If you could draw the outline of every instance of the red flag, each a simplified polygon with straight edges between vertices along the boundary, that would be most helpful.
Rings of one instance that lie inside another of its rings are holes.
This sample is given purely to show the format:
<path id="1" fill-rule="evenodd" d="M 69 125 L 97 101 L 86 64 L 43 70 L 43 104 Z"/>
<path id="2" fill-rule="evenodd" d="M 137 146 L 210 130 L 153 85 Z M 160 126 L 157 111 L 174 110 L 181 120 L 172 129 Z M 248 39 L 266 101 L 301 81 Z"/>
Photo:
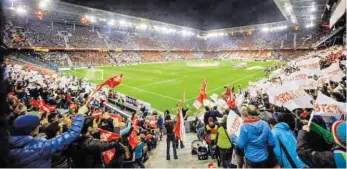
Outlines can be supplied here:
<path id="1" fill-rule="evenodd" d="M 204 77 L 203 82 L 203 87 L 199 89 L 199 95 L 193 104 L 194 107 L 198 109 L 200 108 L 203 103 L 203 101 L 208 99 L 206 92 L 207 86 L 207 81 Z"/>
<path id="2" fill-rule="evenodd" d="M 139 145 L 141 142 L 137 135 L 135 130 L 132 130 L 132 132 L 129 137 L 128 139 L 129 145 L 133 148 L 131 149 L 135 149 L 137 145 Z"/>
<path id="3" fill-rule="evenodd" d="M 111 88 L 113 88 L 119 85 L 122 81 L 123 74 L 119 74 L 119 75 L 114 76 L 110 78 L 101 84 L 97 86 L 97 87 L 92 93 L 90 97 L 91 97 L 97 92 L 104 86 L 107 85 Z"/>
<path id="4" fill-rule="evenodd" d="M 110 141 L 117 140 L 121 137 L 120 136 L 119 134 L 110 132 L 105 130 L 99 129 L 100 133 L 100 141 Z M 109 162 L 114 158 L 116 151 L 115 153 L 115 148 L 112 148 L 112 149 L 102 152 L 103 158 L 105 163 L 108 164 L 109 164 Z"/>
<path id="5" fill-rule="evenodd" d="M 227 105 L 231 108 L 235 108 L 236 106 L 236 101 L 233 95 L 231 88 L 228 86 L 227 85 L 227 90 L 225 94 L 223 95 L 226 97 L 226 101 Z"/>
<path id="6" fill-rule="evenodd" d="M 55 106 L 51 106 L 46 104 L 44 100 L 40 98 L 40 111 L 43 112 L 47 112 L 48 113 L 56 111 L 55 110 Z"/>
<path id="7" fill-rule="evenodd" d="M 30 101 L 30 105 L 31 105 L 35 108 L 39 108 L 41 104 L 40 100 L 31 99 Z"/>
<path id="8" fill-rule="evenodd" d="M 137 117 L 135 116 L 132 121 L 133 127 L 134 129 L 138 130 L 139 128 L 139 121 Z"/>
<path id="9" fill-rule="evenodd" d="M 181 101 L 180 102 L 178 109 L 177 115 L 177 119 L 176 124 L 173 130 L 174 133 L 178 139 L 178 140 L 183 141 L 183 131 L 184 133 L 183 119 L 182 108 L 184 100 L 184 95 L 186 94 L 184 94 Z"/>
<path id="10" fill-rule="evenodd" d="M 123 121 L 122 116 L 115 114 L 110 114 L 110 118 L 112 118 L 112 119 L 117 121 L 118 122 L 122 122 Z"/>
<path id="11" fill-rule="evenodd" d="M 106 84 L 111 88 L 113 88 L 119 85 L 122 81 L 123 74 L 119 74 L 119 75 L 114 76 L 109 79 L 108 80 L 104 82 L 104 86 Z"/>

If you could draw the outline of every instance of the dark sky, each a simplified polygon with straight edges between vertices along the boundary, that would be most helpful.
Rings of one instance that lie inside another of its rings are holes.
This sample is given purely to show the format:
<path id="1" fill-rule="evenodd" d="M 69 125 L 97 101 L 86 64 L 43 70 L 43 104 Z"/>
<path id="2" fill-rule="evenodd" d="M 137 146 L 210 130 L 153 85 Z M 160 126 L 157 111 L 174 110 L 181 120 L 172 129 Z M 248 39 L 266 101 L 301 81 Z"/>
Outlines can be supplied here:
<path id="1" fill-rule="evenodd" d="M 285 19 L 273 1 L 274 0 L 61 0 L 63 1 L 105 10 L 138 17 L 160 21 L 173 24 L 195 28 L 203 30 L 209 30 L 213 29 L 226 28 L 279 21 L 284 21 Z"/>

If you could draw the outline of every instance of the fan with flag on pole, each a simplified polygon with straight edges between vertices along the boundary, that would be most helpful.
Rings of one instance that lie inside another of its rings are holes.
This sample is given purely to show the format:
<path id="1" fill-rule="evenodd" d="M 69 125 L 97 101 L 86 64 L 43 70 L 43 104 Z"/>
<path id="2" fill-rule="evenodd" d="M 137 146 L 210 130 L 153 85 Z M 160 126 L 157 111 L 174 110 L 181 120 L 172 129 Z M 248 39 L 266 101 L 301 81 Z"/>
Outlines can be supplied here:
<path id="1" fill-rule="evenodd" d="M 184 122 L 182 111 L 182 107 L 184 102 L 185 94 L 186 93 L 184 93 L 181 100 L 179 104 L 177 115 L 177 119 L 176 124 L 173 130 L 175 131 L 173 131 L 175 135 L 179 141 L 183 141 L 183 137 L 185 133 Z"/>
<path id="2" fill-rule="evenodd" d="M 203 82 L 203 87 L 199 89 L 199 95 L 193 104 L 193 106 L 197 109 L 199 109 L 203 104 L 204 100 L 207 100 L 208 99 L 206 91 L 207 87 L 207 81 L 204 77 Z"/>

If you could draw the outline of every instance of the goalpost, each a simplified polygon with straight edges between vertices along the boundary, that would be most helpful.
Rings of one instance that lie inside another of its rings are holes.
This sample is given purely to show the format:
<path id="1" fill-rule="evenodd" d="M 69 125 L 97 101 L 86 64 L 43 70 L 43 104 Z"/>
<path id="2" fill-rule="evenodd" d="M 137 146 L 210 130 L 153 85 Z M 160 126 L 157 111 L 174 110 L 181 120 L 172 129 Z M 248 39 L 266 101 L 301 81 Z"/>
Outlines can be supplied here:
<path id="1" fill-rule="evenodd" d="M 85 75 L 84 77 L 89 80 L 104 80 L 104 71 L 101 69 L 89 68 L 91 69 L 85 69 Z"/>

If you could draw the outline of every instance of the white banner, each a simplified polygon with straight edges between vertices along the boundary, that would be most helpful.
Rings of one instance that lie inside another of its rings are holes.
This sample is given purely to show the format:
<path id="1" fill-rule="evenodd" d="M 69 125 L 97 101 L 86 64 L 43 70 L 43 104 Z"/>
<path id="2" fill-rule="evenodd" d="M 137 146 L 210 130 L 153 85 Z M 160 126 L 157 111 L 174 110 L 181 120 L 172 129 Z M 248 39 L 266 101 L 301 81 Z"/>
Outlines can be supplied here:
<path id="1" fill-rule="evenodd" d="M 237 115 L 234 111 L 230 110 L 230 111 L 227 118 L 227 127 L 228 133 L 234 134 L 238 137 L 239 137 L 241 125 L 243 124 L 243 119 Z"/>
<path id="2" fill-rule="evenodd" d="M 329 116 L 339 116 L 343 114 L 346 114 L 346 103 L 339 102 L 325 95 L 319 91 L 316 102 L 315 101 L 314 109 L 316 113 L 315 113 L 316 115 Z"/>
<path id="3" fill-rule="evenodd" d="M 339 65 L 339 63 L 332 63 L 334 64 L 330 64 L 332 65 L 328 67 L 329 68 L 324 69 L 321 71 L 323 75 L 330 76 L 337 75 L 339 74 L 344 75 L 344 74 L 340 68 Z"/>
<path id="4" fill-rule="evenodd" d="M 297 108 L 313 108 L 313 106 L 310 102 L 313 98 L 308 94 L 301 88 L 297 85 L 293 83 L 287 83 L 289 84 L 281 85 L 283 86 L 269 88 L 267 93 L 269 97 L 269 102 L 278 106 L 283 106 L 287 108 L 291 111 Z"/>
<path id="5" fill-rule="evenodd" d="M 320 58 L 311 58 L 309 59 L 298 61 L 296 65 L 299 67 L 302 72 L 305 72 L 319 75 L 321 71 L 320 68 L 320 63 L 319 65 Z"/>

